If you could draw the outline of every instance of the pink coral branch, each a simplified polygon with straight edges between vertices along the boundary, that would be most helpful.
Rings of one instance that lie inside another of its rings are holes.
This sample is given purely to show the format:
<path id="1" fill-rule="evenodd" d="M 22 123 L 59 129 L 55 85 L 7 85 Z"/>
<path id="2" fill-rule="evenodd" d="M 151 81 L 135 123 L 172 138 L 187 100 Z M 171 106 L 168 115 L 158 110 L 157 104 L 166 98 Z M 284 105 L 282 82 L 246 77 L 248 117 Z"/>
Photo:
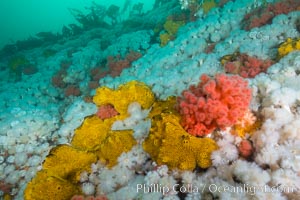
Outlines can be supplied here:
<path id="1" fill-rule="evenodd" d="M 108 104 L 107 105 L 103 105 L 99 107 L 97 112 L 96 114 L 99 118 L 103 120 L 106 119 L 113 117 L 119 114 L 112 105 Z"/>
<path id="2" fill-rule="evenodd" d="M 197 136 L 203 136 L 208 134 L 217 128 L 223 129 L 233 125 L 242 117 L 247 110 L 251 99 L 251 89 L 247 87 L 249 83 L 239 76 L 229 76 L 222 74 L 218 74 L 214 80 L 205 74 L 201 76 L 201 82 L 197 85 L 191 86 L 189 90 L 183 91 L 182 96 L 178 98 L 178 110 L 182 117 L 181 123 L 185 130 L 191 134 Z"/>
<path id="3" fill-rule="evenodd" d="M 235 60 L 228 62 L 225 63 L 224 67 L 226 72 L 228 73 L 237 74 L 245 78 L 253 78 L 258 74 L 264 72 L 266 72 L 269 67 L 274 63 L 272 60 L 262 60 L 255 57 L 250 56 L 246 54 L 238 54 L 238 55 L 235 59 Z"/>

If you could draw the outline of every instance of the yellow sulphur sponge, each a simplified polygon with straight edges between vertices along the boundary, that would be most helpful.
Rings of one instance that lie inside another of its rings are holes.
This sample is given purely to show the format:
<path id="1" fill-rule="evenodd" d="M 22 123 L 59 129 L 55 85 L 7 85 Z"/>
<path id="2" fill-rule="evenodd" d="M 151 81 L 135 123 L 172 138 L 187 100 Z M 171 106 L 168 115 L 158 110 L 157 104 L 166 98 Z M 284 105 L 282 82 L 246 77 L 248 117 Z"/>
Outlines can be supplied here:
<path id="1" fill-rule="evenodd" d="M 296 50 L 300 50 L 300 38 L 298 39 L 293 39 L 289 38 L 279 46 L 278 51 L 278 57 L 281 58 L 288 54 L 289 53 Z"/>
<path id="2" fill-rule="evenodd" d="M 193 136 L 188 133 L 181 127 L 180 122 L 180 118 L 178 115 L 170 113 L 163 113 L 160 118 L 156 116 L 157 121 L 153 120 L 153 126 L 148 137 L 143 144 L 145 151 L 149 153 L 153 160 L 159 164 L 165 164 L 171 169 L 177 168 L 183 170 L 194 170 L 197 166 L 203 168 L 207 168 L 211 166 L 211 161 L 210 156 L 212 152 L 218 148 L 218 147 L 215 141 L 209 138 L 201 138 Z"/>
<path id="3" fill-rule="evenodd" d="M 149 87 L 145 84 L 141 82 L 135 81 L 131 81 L 121 86 L 118 89 L 114 90 L 107 87 L 101 87 L 96 90 L 96 94 L 93 98 L 94 103 L 99 107 L 103 105 L 112 105 L 117 112 L 124 118 L 128 117 L 127 110 L 130 103 L 134 102 L 138 102 L 144 110 L 150 108 L 153 103 L 155 99 L 154 95 Z"/>
<path id="4" fill-rule="evenodd" d="M 53 199 L 70 199 L 74 195 L 80 193 L 80 188 L 77 184 L 80 178 L 80 174 L 84 171 L 90 171 L 91 164 L 97 161 L 97 157 L 95 154 L 84 151 L 78 150 L 68 145 L 61 145 L 52 149 L 43 164 L 43 169 L 37 173 L 37 174 L 28 184 L 25 191 L 24 196 L 24 200 L 29 200 L 36 199 L 34 200 Z"/>

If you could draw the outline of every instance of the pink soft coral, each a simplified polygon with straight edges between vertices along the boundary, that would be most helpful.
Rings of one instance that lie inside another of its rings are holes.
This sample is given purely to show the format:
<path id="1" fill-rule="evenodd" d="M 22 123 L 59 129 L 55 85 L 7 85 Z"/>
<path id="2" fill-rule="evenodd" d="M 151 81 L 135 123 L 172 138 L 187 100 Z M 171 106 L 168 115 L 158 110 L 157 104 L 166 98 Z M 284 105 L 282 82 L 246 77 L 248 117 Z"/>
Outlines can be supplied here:
<path id="1" fill-rule="evenodd" d="M 245 139 L 241 141 L 238 147 L 239 152 L 242 157 L 247 158 L 248 158 L 253 154 L 254 150 L 252 143 L 248 140 Z"/>
<path id="2" fill-rule="evenodd" d="M 99 118 L 103 120 L 106 119 L 113 117 L 119 114 L 112 105 L 108 104 L 107 105 L 103 105 L 99 107 L 97 112 L 96 114 Z"/>
<path id="3" fill-rule="evenodd" d="M 217 128 L 223 129 L 233 125 L 242 117 L 247 110 L 251 99 L 251 91 L 248 87 L 248 82 L 239 76 L 229 76 L 222 74 L 217 74 L 215 80 L 206 75 L 201 75 L 201 82 L 195 86 L 191 86 L 189 90 L 183 91 L 183 97 L 178 97 L 178 110 L 182 117 L 181 123 L 185 130 L 191 134 L 197 136 L 203 136 L 208 134 Z"/>
<path id="4" fill-rule="evenodd" d="M 229 73 L 235 74 L 239 74 L 241 76 L 245 78 L 253 78 L 258 74 L 262 72 L 266 72 L 269 67 L 273 64 L 273 60 L 262 60 L 255 57 L 250 56 L 246 54 L 236 54 L 235 59 L 228 62 L 224 62 L 225 71 Z"/>
<path id="5" fill-rule="evenodd" d="M 278 15 L 283 14 L 288 14 L 288 13 L 293 11 L 300 10 L 300 1 L 298 0 L 283 0 L 281 1 L 268 4 L 265 6 L 260 7 L 254 10 L 246 15 L 245 16 L 243 22 L 245 30 L 249 30 L 256 27 L 260 27 L 267 24 L 271 23 L 273 18 Z"/>
<path id="6" fill-rule="evenodd" d="M 139 53 L 140 52 L 130 51 L 125 57 L 123 60 L 120 55 L 114 56 L 116 57 L 110 56 L 107 59 L 107 63 L 109 70 L 109 74 L 113 77 L 119 76 L 123 70 L 124 69 L 130 67 L 131 63 L 136 60 L 140 58 L 143 55 Z"/>

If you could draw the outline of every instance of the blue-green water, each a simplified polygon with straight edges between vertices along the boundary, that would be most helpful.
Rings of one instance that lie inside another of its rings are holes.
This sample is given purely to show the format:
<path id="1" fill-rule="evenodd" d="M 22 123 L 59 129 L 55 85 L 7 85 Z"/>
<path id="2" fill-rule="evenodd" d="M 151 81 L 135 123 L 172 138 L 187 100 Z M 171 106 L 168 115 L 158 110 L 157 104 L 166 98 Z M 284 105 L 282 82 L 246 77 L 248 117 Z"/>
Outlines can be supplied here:
<path id="1" fill-rule="evenodd" d="M 0 39 L 0 48 L 7 44 L 13 43 L 19 40 L 23 40 L 40 32 L 60 32 L 63 26 L 76 22 L 69 10 L 71 8 L 82 10 L 84 13 L 89 12 L 84 8 L 90 7 L 93 2 L 107 7 L 112 4 L 119 6 L 122 10 L 126 1 L 120 0 L 107 1 L 101 0 L 75 0 L 77 1 L 69 0 L 60 1 L 58 0 L 49 1 L 29 0 L 5 0 L 1 1 L 0 14 L 0 22 L 1 26 Z M 145 5 L 143 6 L 144 12 L 152 8 L 154 1 L 152 0 L 141 2 Z M 130 0 L 131 6 L 137 2 L 137 0 Z M 124 17 L 127 17 L 128 13 L 124 13 Z"/>

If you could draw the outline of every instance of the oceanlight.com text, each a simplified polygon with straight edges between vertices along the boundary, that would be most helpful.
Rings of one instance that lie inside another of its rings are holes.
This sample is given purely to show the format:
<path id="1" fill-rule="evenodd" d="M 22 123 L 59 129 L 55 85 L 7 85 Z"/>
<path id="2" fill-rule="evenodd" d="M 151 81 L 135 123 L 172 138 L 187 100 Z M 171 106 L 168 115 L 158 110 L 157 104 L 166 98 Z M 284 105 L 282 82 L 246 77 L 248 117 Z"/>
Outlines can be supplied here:
<path id="1" fill-rule="evenodd" d="M 298 190 L 294 187 L 284 186 L 270 186 L 266 185 L 262 186 L 254 186 L 247 184 L 242 184 L 234 186 L 230 185 L 207 184 L 201 184 L 201 186 L 199 186 L 192 184 L 183 185 L 175 184 L 172 186 L 165 186 L 161 184 L 149 184 L 151 185 L 143 184 L 137 184 L 136 189 L 137 192 L 146 193 L 161 193 L 164 195 L 170 194 L 187 193 L 201 193 L 205 192 L 216 193 L 246 193 L 250 195 L 255 195 L 255 194 L 260 192 L 265 193 L 275 193 L 279 192 L 286 193 L 292 193 Z"/>

